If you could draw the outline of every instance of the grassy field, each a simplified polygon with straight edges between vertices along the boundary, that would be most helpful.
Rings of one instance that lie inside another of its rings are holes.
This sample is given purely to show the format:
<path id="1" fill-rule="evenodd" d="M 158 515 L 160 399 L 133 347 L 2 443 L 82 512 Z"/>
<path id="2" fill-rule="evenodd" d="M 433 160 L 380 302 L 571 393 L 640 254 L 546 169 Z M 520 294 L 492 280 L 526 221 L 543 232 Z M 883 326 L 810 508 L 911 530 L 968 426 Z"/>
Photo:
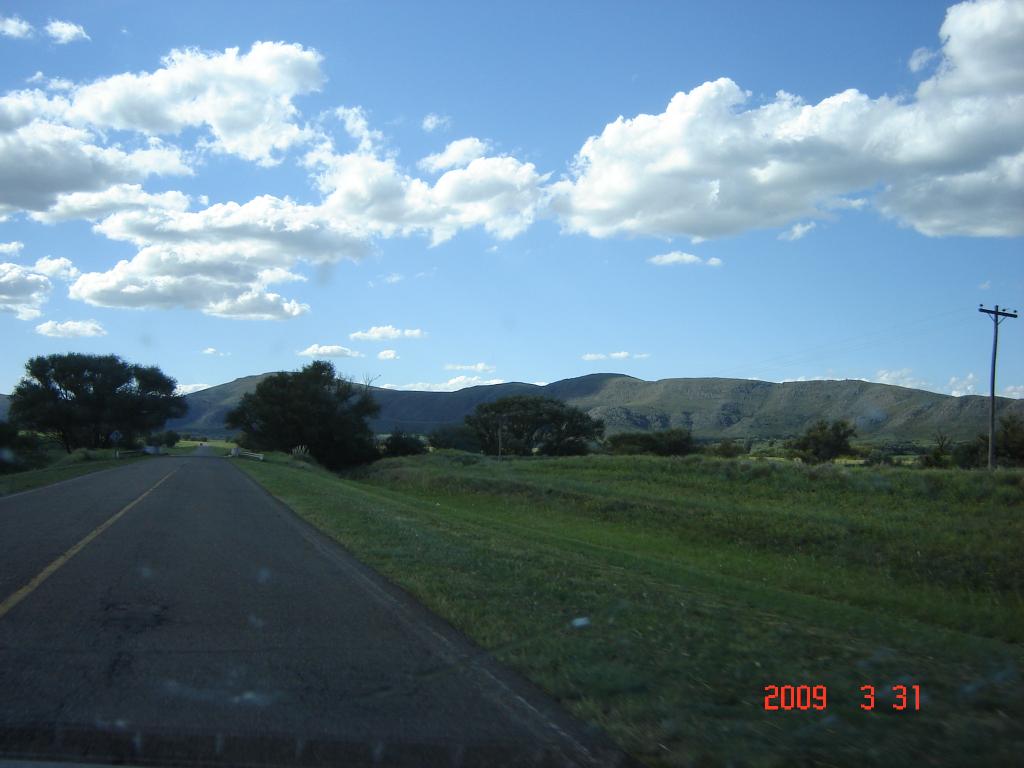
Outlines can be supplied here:
<path id="1" fill-rule="evenodd" d="M 192 453 L 202 444 L 213 448 L 226 454 L 235 446 L 234 442 L 216 439 L 201 442 L 192 440 L 181 440 L 172 448 L 163 450 L 170 455 L 187 455 Z"/>
<path id="2" fill-rule="evenodd" d="M 0 475 L 0 496 L 11 494 L 51 484 L 86 474 L 123 465 L 144 457 L 132 456 L 114 460 L 113 449 L 104 449 L 90 450 L 80 449 L 68 454 L 60 448 L 49 452 L 51 456 L 50 464 L 42 468 L 14 473 Z"/>
<path id="3" fill-rule="evenodd" d="M 627 750 L 651 765 L 1012 765 L 1024 750 L 1024 686 L 1021 681 L 1024 631 L 1024 474 L 796 466 L 773 462 L 631 457 L 495 460 L 452 451 L 382 462 L 343 479 L 282 455 L 240 466 L 301 514 L 552 695 L 577 716 L 600 725 Z M 827 685 L 828 702 L 824 711 L 764 711 L 764 685 Z M 894 711 L 893 685 L 920 685 L 921 710 Z M 876 686 L 876 707 L 862 711 L 862 685 Z"/>

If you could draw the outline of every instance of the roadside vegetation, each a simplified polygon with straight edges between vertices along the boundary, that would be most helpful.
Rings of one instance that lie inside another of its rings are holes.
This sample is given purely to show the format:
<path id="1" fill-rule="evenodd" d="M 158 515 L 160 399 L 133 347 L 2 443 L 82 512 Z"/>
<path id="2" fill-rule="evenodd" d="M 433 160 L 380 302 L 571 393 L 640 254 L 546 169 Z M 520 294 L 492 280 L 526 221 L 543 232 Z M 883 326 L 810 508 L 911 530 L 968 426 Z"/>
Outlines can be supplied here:
<path id="1" fill-rule="evenodd" d="M 367 420 L 380 411 L 367 388 L 337 376 L 332 363 L 317 360 L 307 365 L 298 372 L 272 374 L 261 381 L 253 392 L 244 394 L 238 405 L 227 414 L 225 421 L 228 426 L 242 431 L 237 443 L 242 447 L 257 450 L 289 451 L 301 444 L 322 465 L 334 469 L 372 460 L 378 456 Z"/>
<path id="2" fill-rule="evenodd" d="M 69 454 L 60 446 L 52 445 L 38 449 L 38 459 L 33 467 L 14 472 L 0 472 L 0 496 L 29 490 L 87 474 L 117 467 L 144 458 L 142 453 L 115 459 L 113 449 L 99 449 L 95 450 L 80 448 Z M 1 469 L 4 462 L 0 462 Z"/>
<path id="3" fill-rule="evenodd" d="M 76 448 L 100 449 L 119 446 L 131 446 L 160 429 L 168 419 L 183 415 L 187 409 L 184 397 L 175 394 L 177 382 L 155 366 L 132 364 L 115 355 L 91 355 L 68 353 L 33 357 L 25 365 L 25 375 L 11 394 L 9 418 L 12 424 L 62 445 L 69 455 Z"/>
<path id="4" fill-rule="evenodd" d="M 384 460 L 338 476 L 282 453 L 240 466 L 294 509 L 507 663 L 539 684 L 577 715 L 601 726 L 628 750 L 651 765 L 734 764 L 1011 764 L 1024 748 L 1024 650 L 1024 564 L 1024 472 L 1004 469 L 995 473 L 799 464 L 695 455 L 496 458 L 453 451 Z M 828 686 L 827 710 L 765 712 L 766 684 Z M 893 685 L 921 685 L 921 711 L 894 711 Z M 862 711 L 861 685 L 875 685 L 878 697 L 874 711 Z"/>
<path id="5" fill-rule="evenodd" d="M 186 406 L 183 396 L 175 394 L 176 382 L 157 367 L 132 364 L 115 355 L 90 355 L 71 353 L 32 357 L 25 363 L 25 374 L 10 397 L 9 421 L 0 421 L 0 496 L 25 490 L 116 466 L 115 450 L 129 453 L 123 460 L 135 460 L 136 452 L 146 447 L 172 448 L 181 438 L 173 431 L 160 431 L 167 419 L 184 414 Z"/>

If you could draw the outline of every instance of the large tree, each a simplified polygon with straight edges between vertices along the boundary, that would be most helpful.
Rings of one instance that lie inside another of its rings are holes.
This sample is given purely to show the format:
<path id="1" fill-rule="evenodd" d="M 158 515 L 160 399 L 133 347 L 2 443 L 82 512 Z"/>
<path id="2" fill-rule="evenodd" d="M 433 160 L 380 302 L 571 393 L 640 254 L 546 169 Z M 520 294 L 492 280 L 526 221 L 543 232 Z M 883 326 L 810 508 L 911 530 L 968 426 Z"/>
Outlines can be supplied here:
<path id="1" fill-rule="evenodd" d="M 101 356 L 69 353 L 34 357 L 25 364 L 26 375 L 11 394 L 10 419 L 20 426 L 57 438 L 69 453 L 75 447 L 99 448 L 109 445 L 109 436 L 116 431 L 123 435 L 123 442 L 130 442 L 162 427 L 166 420 L 184 415 L 188 409 L 183 397 L 175 394 L 176 382 L 157 367 L 131 364 L 116 355 Z"/>
<path id="2" fill-rule="evenodd" d="M 807 429 L 804 435 L 792 441 L 790 446 L 803 454 L 805 459 L 814 463 L 830 461 L 842 455 L 851 453 L 850 439 L 856 435 L 856 428 L 846 420 L 837 420 L 830 423 L 824 420 L 819 420 Z"/>
<path id="3" fill-rule="evenodd" d="M 336 375 L 332 363 L 315 360 L 300 371 L 274 374 L 261 381 L 254 392 L 245 394 L 237 407 L 227 414 L 226 422 L 229 427 L 243 430 L 246 440 L 252 445 L 263 449 L 288 451 L 303 444 L 318 462 L 331 469 L 371 460 L 377 456 L 371 431 L 366 420 L 379 413 L 379 406 L 373 399 L 368 387 L 357 385 Z"/>
<path id="4" fill-rule="evenodd" d="M 604 433 L 604 421 L 594 419 L 581 410 L 555 399 L 536 396 L 510 396 L 477 406 L 474 413 L 466 418 L 466 424 L 476 431 L 483 451 L 489 454 L 531 455 L 536 452 L 547 455 L 569 455 L 586 453 L 590 441 L 599 439 Z"/>

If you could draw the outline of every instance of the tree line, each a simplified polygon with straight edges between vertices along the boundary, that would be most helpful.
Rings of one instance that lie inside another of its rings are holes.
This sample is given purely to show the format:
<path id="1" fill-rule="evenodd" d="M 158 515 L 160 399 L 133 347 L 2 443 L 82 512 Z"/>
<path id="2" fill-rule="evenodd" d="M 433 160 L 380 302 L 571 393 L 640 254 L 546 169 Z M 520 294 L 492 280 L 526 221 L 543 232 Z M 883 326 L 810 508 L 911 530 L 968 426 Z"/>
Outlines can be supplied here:
<path id="1" fill-rule="evenodd" d="M 122 444 L 132 444 L 159 429 L 169 419 L 184 415 L 187 409 L 185 398 L 175 393 L 177 382 L 155 366 L 132 364 L 115 355 L 102 356 L 68 353 L 34 357 L 26 363 L 24 376 L 14 389 L 10 400 L 9 419 L 12 425 L 33 431 L 57 442 L 69 453 L 76 448 L 103 448 L 112 446 L 112 436 L 120 436 Z"/>
<path id="2" fill-rule="evenodd" d="M 110 447 L 116 436 L 124 446 L 139 441 L 172 445 L 179 438 L 174 432 L 158 432 L 167 420 L 186 414 L 185 398 L 175 393 L 176 381 L 155 367 L 132 364 L 115 355 L 98 356 L 73 353 L 33 357 L 25 365 L 26 374 L 11 395 L 10 424 L 0 427 L 0 451 L 19 440 L 18 429 L 30 430 L 59 442 L 65 449 Z M 367 462 L 383 456 L 407 455 L 426 451 L 423 439 L 396 431 L 379 448 L 368 422 L 381 411 L 369 388 L 338 376 L 331 362 L 315 361 L 298 371 L 273 374 L 264 379 L 226 415 L 226 425 L 240 431 L 238 442 L 246 448 L 285 451 L 300 449 L 330 470 Z M 680 429 L 612 434 L 605 439 L 605 424 L 584 411 L 551 397 L 515 395 L 479 405 L 462 426 L 444 427 L 430 435 L 430 445 L 512 456 L 568 456 L 585 454 L 595 448 L 618 454 L 686 455 L 700 449 L 689 430 Z M 850 442 L 857 430 L 846 420 L 813 423 L 802 435 L 784 443 L 787 452 L 809 463 L 825 462 L 852 453 Z M 976 466 L 987 448 L 986 438 L 956 447 L 940 438 L 936 448 L 922 459 L 924 466 Z M 1002 420 L 997 446 L 1004 464 L 1024 464 L 1024 422 L 1010 415 Z M 724 458 L 745 454 L 750 447 L 726 438 L 709 451 Z"/>

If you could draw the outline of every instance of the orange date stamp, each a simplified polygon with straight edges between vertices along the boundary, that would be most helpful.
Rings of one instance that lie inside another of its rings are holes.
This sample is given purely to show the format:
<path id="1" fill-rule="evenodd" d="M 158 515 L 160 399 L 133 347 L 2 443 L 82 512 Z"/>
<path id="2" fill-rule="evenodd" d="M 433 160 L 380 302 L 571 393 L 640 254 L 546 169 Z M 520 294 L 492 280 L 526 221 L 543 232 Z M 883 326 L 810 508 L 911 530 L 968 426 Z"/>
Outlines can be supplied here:
<path id="1" fill-rule="evenodd" d="M 764 711 L 825 711 L 829 703 L 828 688 L 824 685 L 780 685 L 770 684 L 764 686 Z M 919 711 L 921 707 L 921 685 L 913 685 L 893 685 L 885 689 L 885 701 L 893 711 Z M 876 686 L 867 684 L 860 687 L 861 700 L 859 706 L 861 710 L 871 711 L 884 704 L 879 704 Z"/>

